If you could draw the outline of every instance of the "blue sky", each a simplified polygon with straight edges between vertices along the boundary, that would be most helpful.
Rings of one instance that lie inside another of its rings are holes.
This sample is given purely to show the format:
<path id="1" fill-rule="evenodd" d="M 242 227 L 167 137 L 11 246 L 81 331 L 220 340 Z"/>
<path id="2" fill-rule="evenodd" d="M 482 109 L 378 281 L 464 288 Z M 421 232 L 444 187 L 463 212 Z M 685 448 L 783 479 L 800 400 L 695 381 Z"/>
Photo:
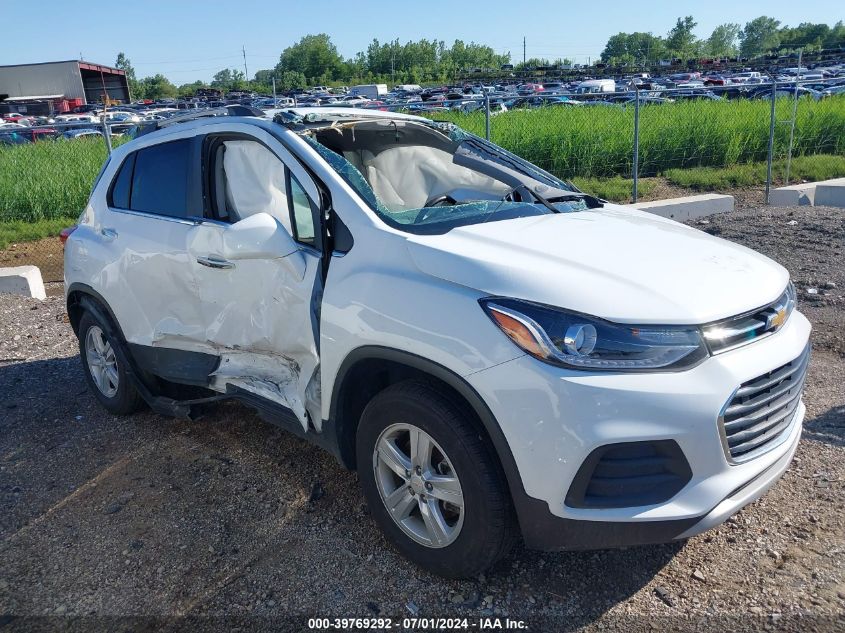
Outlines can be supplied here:
<path id="1" fill-rule="evenodd" d="M 845 5 L 831 0 L 710 0 L 704 3 L 683 3 L 667 0 L 640 0 L 636 2 L 585 2 L 490 0 L 479 2 L 428 0 L 424 2 L 370 1 L 259 2 L 250 0 L 220 2 L 185 0 L 104 3 L 88 0 L 84 2 L 51 2 L 34 11 L 29 2 L 7 2 L 2 11 L 3 23 L 19 27 L 4 30 L 0 48 L 0 65 L 82 58 L 95 63 L 113 64 L 119 50 L 129 55 L 139 77 L 161 72 L 176 84 L 209 79 L 217 70 L 227 67 L 244 68 L 241 47 L 246 46 L 248 73 L 274 66 L 282 49 L 309 33 L 327 32 L 345 57 L 365 48 L 374 37 L 382 41 L 428 38 L 450 42 L 457 38 L 491 45 L 499 52 L 510 51 L 515 62 L 521 60 L 523 35 L 527 38 L 527 57 L 568 57 L 582 63 L 599 55 L 609 36 L 620 31 L 650 31 L 664 36 L 680 15 L 692 14 L 698 22 L 697 35 L 705 38 L 720 22 L 744 23 L 764 13 L 793 26 L 801 22 L 834 22 L 845 18 Z"/>

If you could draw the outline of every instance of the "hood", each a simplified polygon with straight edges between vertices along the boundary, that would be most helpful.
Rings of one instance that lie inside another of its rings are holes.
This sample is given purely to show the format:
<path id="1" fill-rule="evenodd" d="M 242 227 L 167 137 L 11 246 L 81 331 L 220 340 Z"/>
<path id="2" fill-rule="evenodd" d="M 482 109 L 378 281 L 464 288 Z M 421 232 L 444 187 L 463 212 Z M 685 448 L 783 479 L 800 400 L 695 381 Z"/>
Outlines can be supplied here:
<path id="1" fill-rule="evenodd" d="M 518 298 L 594 315 L 613 321 L 646 324 L 702 324 L 746 312 L 776 300 L 788 283 L 789 275 L 783 267 L 759 253 L 676 222 L 645 212 L 611 204 L 599 209 L 490 222 L 460 227 L 438 236 L 408 235 L 408 248 L 415 265 L 427 274 L 492 295 Z"/>

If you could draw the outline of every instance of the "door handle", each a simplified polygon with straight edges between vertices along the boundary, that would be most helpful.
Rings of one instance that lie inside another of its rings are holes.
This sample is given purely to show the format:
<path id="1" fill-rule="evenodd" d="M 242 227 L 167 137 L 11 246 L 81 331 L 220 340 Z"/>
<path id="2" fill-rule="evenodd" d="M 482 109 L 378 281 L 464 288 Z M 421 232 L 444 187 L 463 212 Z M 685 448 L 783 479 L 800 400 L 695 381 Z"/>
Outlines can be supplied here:
<path id="1" fill-rule="evenodd" d="M 99 233 L 105 238 L 111 241 L 118 237 L 118 233 L 115 229 L 111 228 L 102 228 Z"/>
<path id="2" fill-rule="evenodd" d="M 232 269 L 236 266 L 233 262 L 212 256 L 200 256 L 195 260 L 200 264 L 207 267 L 217 269 Z"/>

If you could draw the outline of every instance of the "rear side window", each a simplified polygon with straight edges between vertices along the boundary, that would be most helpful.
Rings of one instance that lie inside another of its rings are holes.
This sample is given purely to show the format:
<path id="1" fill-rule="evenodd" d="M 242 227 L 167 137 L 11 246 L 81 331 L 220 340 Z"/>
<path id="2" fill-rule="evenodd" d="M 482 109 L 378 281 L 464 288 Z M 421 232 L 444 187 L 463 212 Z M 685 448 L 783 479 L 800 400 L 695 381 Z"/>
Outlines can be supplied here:
<path id="1" fill-rule="evenodd" d="M 187 217 L 187 198 L 189 178 L 190 140 L 184 139 L 148 147 L 136 152 L 129 207 L 131 210 L 175 217 Z"/>
<path id="2" fill-rule="evenodd" d="M 129 209 L 132 179 L 136 153 L 131 153 L 124 161 L 112 185 L 109 203 L 110 206 L 123 209 Z"/>

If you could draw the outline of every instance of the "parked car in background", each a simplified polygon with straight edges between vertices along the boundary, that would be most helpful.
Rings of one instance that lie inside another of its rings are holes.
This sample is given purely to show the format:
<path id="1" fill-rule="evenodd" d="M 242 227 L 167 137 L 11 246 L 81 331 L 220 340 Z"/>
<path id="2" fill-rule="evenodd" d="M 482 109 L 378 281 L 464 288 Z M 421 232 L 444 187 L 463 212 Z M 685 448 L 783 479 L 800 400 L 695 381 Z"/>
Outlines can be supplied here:
<path id="1" fill-rule="evenodd" d="M 762 79 L 762 73 L 755 71 L 744 71 L 732 74 L 731 80 L 736 83 L 745 83 L 751 80 L 758 80 Z"/>
<path id="2" fill-rule="evenodd" d="M 26 127 L 15 131 L 22 136 L 33 142 L 40 141 L 54 140 L 60 135 L 60 131 L 57 129 L 49 127 Z"/>
<path id="3" fill-rule="evenodd" d="M 349 92 L 349 96 L 357 96 L 364 97 L 369 99 L 376 100 L 381 97 L 386 96 L 388 92 L 386 84 L 368 84 L 366 85 L 358 85 L 351 88 Z"/>
<path id="4" fill-rule="evenodd" d="M 73 113 L 58 115 L 54 118 L 56 123 L 82 123 L 91 124 L 100 123 L 100 118 L 93 114 L 78 114 Z"/>
<path id="5" fill-rule="evenodd" d="M 720 101 L 724 100 L 722 97 L 716 94 L 711 90 L 690 90 L 686 91 L 675 91 L 671 92 L 671 99 L 675 101 L 705 100 L 714 101 Z"/>
<path id="6" fill-rule="evenodd" d="M 103 105 L 95 104 L 84 104 L 75 107 L 71 109 L 70 114 L 79 114 L 92 113 L 97 111 L 101 109 Z"/>
<path id="7" fill-rule="evenodd" d="M 586 80 L 579 83 L 573 92 L 577 94 L 593 94 L 614 93 L 616 90 L 616 82 L 611 79 L 596 79 L 592 80 Z"/>
<path id="8" fill-rule="evenodd" d="M 78 129 L 70 129 L 63 132 L 61 136 L 62 139 L 69 140 L 97 136 L 102 137 L 103 133 L 99 130 L 90 128 L 80 128 Z"/>
<path id="9" fill-rule="evenodd" d="M 23 145 L 33 142 L 30 138 L 21 133 L 21 130 L 7 127 L 6 128 L 0 127 L 0 145 L 5 146 Z"/>
<path id="10" fill-rule="evenodd" d="M 820 93 L 826 97 L 837 95 L 841 95 L 845 94 L 845 85 L 838 85 L 827 88 Z"/>
<path id="11" fill-rule="evenodd" d="M 638 98 L 636 94 L 626 95 L 617 95 L 608 97 L 607 101 L 621 105 L 633 104 L 638 100 L 640 105 L 656 105 L 674 102 L 672 98 L 645 94 L 641 93 Z M 671 93 L 674 97 L 674 93 Z"/>
<path id="12" fill-rule="evenodd" d="M 22 125 L 30 125 L 32 122 L 32 117 L 22 113 L 18 112 L 11 112 L 7 113 L 3 113 L 0 117 L 3 122 L 10 123 L 14 123 Z"/>
<path id="13" fill-rule="evenodd" d="M 797 94 L 798 98 L 805 97 L 809 97 L 815 100 L 822 99 L 822 94 L 815 90 L 798 85 L 797 89 L 794 85 L 780 84 L 776 87 L 774 94 L 775 98 L 792 98 Z M 758 99 L 765 99 L 770 100 L 773 93 L 771 87 L 762 87 L 749 94 L 749 98 Z"/>

